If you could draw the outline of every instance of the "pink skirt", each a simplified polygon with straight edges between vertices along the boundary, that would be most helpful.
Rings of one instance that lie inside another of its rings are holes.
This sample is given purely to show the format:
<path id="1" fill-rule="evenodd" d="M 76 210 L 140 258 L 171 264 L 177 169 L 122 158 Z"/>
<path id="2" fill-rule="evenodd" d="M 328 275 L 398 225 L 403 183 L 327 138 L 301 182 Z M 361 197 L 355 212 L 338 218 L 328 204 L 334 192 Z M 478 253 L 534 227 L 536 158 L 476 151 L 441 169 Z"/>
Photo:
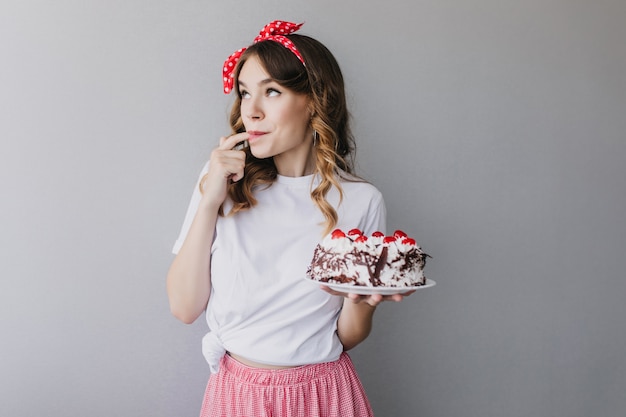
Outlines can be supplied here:
<path id="1" fill-rule="evenodd" d="M 297 416 L 320 417 L 372 417 L 373 413 L 366 395 L 349 356 L 344 352 L 337 361 L 278 370 L 262 369 L 247 366 L 226 355 L 221 359 L 219 373 L 211 375 L 205 393 L 200 417 L 292 417 Z"/>

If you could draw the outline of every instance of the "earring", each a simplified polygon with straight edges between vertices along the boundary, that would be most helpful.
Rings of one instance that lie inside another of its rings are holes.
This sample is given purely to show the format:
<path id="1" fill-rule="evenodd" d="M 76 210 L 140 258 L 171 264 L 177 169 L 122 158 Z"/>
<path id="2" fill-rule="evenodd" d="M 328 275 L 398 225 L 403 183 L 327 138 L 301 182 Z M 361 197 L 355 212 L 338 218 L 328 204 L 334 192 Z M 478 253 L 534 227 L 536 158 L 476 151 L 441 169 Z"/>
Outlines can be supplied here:
<path id="1" fill-rule="evenodd" d="M 313 133 L 313 145 L 314 147 L 317 146 L 318 136 L 319 136 L 317 131 L 314 128 Z"/>

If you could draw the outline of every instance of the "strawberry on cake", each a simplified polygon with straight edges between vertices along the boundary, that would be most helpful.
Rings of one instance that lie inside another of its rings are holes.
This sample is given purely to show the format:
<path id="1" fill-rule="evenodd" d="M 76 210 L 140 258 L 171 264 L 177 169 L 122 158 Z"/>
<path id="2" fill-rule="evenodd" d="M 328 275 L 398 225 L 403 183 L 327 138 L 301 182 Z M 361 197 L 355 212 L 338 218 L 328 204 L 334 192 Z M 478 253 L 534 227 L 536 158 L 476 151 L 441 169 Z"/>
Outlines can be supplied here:
<path id="1" fill-rule="evenodd" d="M 420 286 L 426 284 L 426 279 L 423 271 L 428 255 L 424 253 L 414 240 L 401 230 L 396 230 L 392 236 L 386 236 L 380 232 L 375 232 L 369 237 L 365 235 L 358 229 L 353 229 L 346 233 L 340 229 L 336 229 L 319 243 L 314 250 L 313 258 L 307 270 L 307 277 L 313 280 L 337 284 L 348 284 L 357 286 L 376 287 L 407 287 Z"/>

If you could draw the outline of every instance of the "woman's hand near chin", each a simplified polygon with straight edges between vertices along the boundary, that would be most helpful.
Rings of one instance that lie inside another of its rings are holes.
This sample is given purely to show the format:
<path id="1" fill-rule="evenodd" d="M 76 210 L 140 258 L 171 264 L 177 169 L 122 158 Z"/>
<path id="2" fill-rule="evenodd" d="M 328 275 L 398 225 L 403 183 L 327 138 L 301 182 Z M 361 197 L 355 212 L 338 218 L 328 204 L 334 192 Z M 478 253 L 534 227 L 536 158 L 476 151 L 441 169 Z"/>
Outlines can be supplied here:
<path id="1" fill-rule="evenodd" d="M 246 155 L 243 150 L 235 150 L 236 145 L 243 141 L 248 139 L 248 133 L 244 132 L 227 137 L 221 137 L 219 146 L 212 150 L 209 165 L 209 170 L 202 180 L 200 185 L 203 195 L 202 200 L 205 206 L 218 207 L 223 203 L 226 198 L 228 185 L 231 181 L 236 182 L 243 178 L 244 172 Z"/>

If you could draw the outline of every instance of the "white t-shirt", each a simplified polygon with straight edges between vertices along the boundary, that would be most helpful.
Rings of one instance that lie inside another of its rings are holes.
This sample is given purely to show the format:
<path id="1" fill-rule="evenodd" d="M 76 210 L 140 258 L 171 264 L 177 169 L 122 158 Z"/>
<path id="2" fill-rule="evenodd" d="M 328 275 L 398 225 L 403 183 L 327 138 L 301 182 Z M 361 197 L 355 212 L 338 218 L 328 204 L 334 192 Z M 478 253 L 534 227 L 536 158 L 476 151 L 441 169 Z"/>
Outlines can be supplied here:
<path id="1" fill-rule="evenodd" d="M 292 366 L 333 361 L 339 357 L 343 349 L 336 333 L 337 320 L 344 298 L 330 295 L 305 280 L 305 273 L 316 245 L 323 237 L 325 217 L 310 198 L 310 192 L 319 179 L 312 175 L 301 177 L 278 177 L 270 187 L 259 186 L 254 193 L 258 203 L 251 209 L 218 219 L 211 254 L 211 293 L 206 313 L 209 332 L 203 339 L 203 353 L 213 372 L 217 372 L 222 355 L 228 351 L 256 362 L 271 365 Z M 342 181 L 343 201 L 339 205 L 339 192 L 333 187 L 326 198 L 338 212 L 337 228 L 347 230 L 358 228 L 368 235 L 378 230 L 384 233 L 386 212 L 382 194 L 370 183 Z M 179 237 L 172 250 L 176 254 L 182 245 L 197 210 L 201 195 L 196 187 Z M 209 170 L 206 164 L 200 177 Z M 225 204 L 225 212 L 230 211 L 230 205 Z"/>

